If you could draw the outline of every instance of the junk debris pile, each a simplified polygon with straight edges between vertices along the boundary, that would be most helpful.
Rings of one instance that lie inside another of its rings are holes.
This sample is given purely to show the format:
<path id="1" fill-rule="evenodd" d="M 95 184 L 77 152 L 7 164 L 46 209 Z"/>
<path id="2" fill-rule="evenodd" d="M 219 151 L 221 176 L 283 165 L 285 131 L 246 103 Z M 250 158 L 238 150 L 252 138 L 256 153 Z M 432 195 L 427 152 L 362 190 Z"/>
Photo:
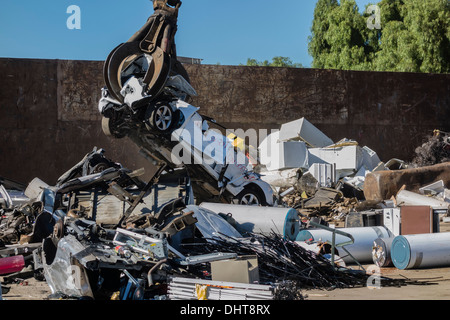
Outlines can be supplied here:
<path id="1" fill-rule="evenodd" d="M 436 130 L 432 136 L 428 138 L 426 142 L 415 150 L 415 156 L 412 162 L 412 165 L 420 167 L 432 165 L 438 163 L 450 162 L 450 134 L 445 132 L 441 132 L 440 130 Z"/>
<path id="2" fill-rule="evenodd" d="M 428 190 L 426 196 L 445 202 L 449 199 L 448 187 L 449 179 L 448 165 L 449 139 L 448 135 L 438 130 L 423 146 L 417 148 L 414 160 L 410 163 L 395 158 L 383 163 L 375 152 L 366 146 L 361 147 L 357 141 L 345 138 L 335 143 L 306 119 L 302 118 L 282 125 L 280 130 L 268 136 L 258 147 L 261 161 L 257 169 L 263 181 L 268 182 L 274 189 L 274 193 L 279 204 L 295 208 L 306 218 L 317 217 L 328 223 L 343 223 L 351 225 L 350 219 L 357 213 L 372 216 L 377 212 L 397 205 L 397 197 L 403 198 L 400 192 L 404 189 L 409 192 L 423 193 L 427 186 L 436 183 L 440 185 L 433 191 Z M 447 204 L 433 207 L 445 211 Z M 427 201 L 418 201 L 414 203 L 429 204 L 432 200 Z M 412 198 L 403 203 L 411 204 Z"/>
<path id="3" fill-rule="evenodd" d="M 104 149 L 95 149 L 59 178 L 56 186 L 51 186 L 36 177 L 27 187 L 2 178 L 2 204 L 0 226 L 0 271 L 6 284 L 15 277 L 28 275 L 47 282 L 54 297 L 78 299 L 119 299 L 123 300 L 162 299 L 200 299 L 199 285 L 208 288 L 213 285 L 215 289 L 203 292 L 203 298 L 216 299 L 243 297 L 247 299 L 303 299 L 301 291 L 309 288 L 332 289 L 366 286 L 370 276 L 360 264 L 358 270 L 346 266 L 371 261 L 374 241 L 390 239 L 395 231 L 395 223 L 388 227 L 330 228 L 311 221 L 305 227 L 297 210 L 287 207 L 266 207 L 216 203 L 194 204 L 189 178 L 185 170 L 159 171 L 147 182 L 142 181 L 143 170 L 132 171 L 106 158 Z M 381 277 L 383 286 L 400 286 L 420 283 L 405 279 L 397 280 Z M 432 239 L 440 243 L 449 241 L 445 238 Z M 422 264 L 438 261 L 423 259 Z M 224 290 L 219 294 L 213 290 Z"/>
<path id="4" fill-rule="evenodd" d="M 55 298 L 133 300 L 198 299 L 304 299 L 301 290 L 312 288 L 330 289 L 366 286 L 372 275 L 362 267 L 366 263 L 401 269 L 450 266 L 448 233 L 440 233 L 440 223 L 448 219 L 450 200 L 450 164 L 447 160 L 448 137 L 439 132 L 430 142 L 416 151 L 425 158 L 410 165 L 398 159 L 382 162 L 376 152 L 349 139 L 334 142 L 304 118 L 284 124 L 257 147 L 259 154 L 257 164 L 244 153 L 255 146 L 237 149 L 234 138 L 219 135 L 214 129 L 215 121 L 198 113 L 199 109 L 187 103 L 196 93 L 183 66 L 177 59 L 174 40 L 181 0 L 154 0 L 154 13 L 143 27 L 126 42 L 114 49 L 106 60 L 104 69 L 105 87 L 98 105 L 104 134 L 117 139 L 127 137 L 141 149 L 140 154 L 156 166 L 156 173 L 147 181 L 143 180 L 144 170 L 131 170 L 105 157 L 105 150 L 95 148 L 51 185 L 36 177 L 27 185 L 2 178 L 0 186 L 0 274 L 5 285 L 16 278 L 30 276 L 47 283 Z M 396 280 L 380 277 L 383 286 L 398 286 L 424 283 L 406 279 Z M 201 134 L 201 143 L 188 139 Z M 218 156 L 213 149 L 225 151 Z"/>
<path id="5" fill-rule="evenodd" d="M 295 284 L 298 291 L 302 289 L 327 289 L 361 287 L 366 286 L 370 275 L 362 270 L 356 270 L 331 264 L 329 260 L 331 246 L 325 243 L 320 250 L 316 251 L 306 249 L 297 242 L 288 240 L 275 233 L 266 235 L 256 234 L 250 234 L 248 238 L 238 238 L 224 237 L 211 239 L 203 246 L 192 247 L 193 251 L 198 253 L 213 252 L 235 252 L 241 257 L 257 257 L 259 273 L 257 276 L 260 282 L 264 283 Z M 384 286 L 401 286 L 414 282 L 403 280 L 399 281 L 382 277 L 381 280 Z"/>
<path id="6" fill-rule="evenodd" d="M 202 243 L 220 233 L 232 237 L 243 237 L 238 231 L 218 215 L 206 209 L 190 204 L 192 192 L 190 184 L 186 182 L 186 173 L 182 170 L 171 172 L 159 171 L 147 182 L 141 181 L 142 170 L 132 171 L 104 157 L 105 150 L 95 149 L 59 178 L 56 186 L 50 186 L 36 177 L 27 187 L 20 190 L 7 190 L 2 184 L 2 213 L 0 223 L 0 234 L 2 242 L 0 249 L 0 273 L 13 277 L 10 273 L 20 272 L 26 265 L 32 267 L 35 278 L 46 281 L 54 295 L 61 297 L 101 299 L 167 299 L 168 276 L 175 277 L 205 278 L 205 264 L 220 260 L 237 258 L 237 254 L 214 252 L 194 256 L 182 246 L 187 243 Z M 10 260 L 16 256 L 20 260 Z"/>

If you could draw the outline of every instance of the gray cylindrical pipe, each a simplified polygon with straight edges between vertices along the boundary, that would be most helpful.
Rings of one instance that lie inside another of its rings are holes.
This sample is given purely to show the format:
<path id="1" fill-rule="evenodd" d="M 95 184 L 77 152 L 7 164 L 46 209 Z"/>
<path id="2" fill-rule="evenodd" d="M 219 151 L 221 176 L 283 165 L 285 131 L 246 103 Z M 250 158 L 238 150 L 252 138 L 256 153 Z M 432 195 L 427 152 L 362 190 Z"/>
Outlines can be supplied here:
<path id="1" fill-rule="evenodd" d="M 269 234 L 273 232 L 280 234 L 290 240 L 295 240 L 300 228 L 300 221 L 298 213 L 295 209 L 289 208 L 265 207 L 241 205 L 235 205 L 215 203 L 202 203 L 199 207 L 204 208 L 216 213 L 229 214 L 236 222 L 240 230 L 252 233 L 256 233 Z"/>
<path id="2" fill-rule="evenodd" d="M 388 267 L 393 266 L 393 263 L 391 257 L 391 249 L 392 243 L 395 237 L 392 237 L 388 238 L 377 238 L 374 242 L 372 252 L 373 263 L 379 267 Z"/>
<path id="3" fill-rule="evenodd" d="M 392 244 L 391 251 L 391 255 L 394 265 L 399 269 L 417 269 L 422 268 L 445 267 L 450 266 L 450 233 L 433 233 L 430 234 L 404 235 L 395 237 Z"/>
<path id="4" fill-rule="evenodd" d="M 338 230 L 350 234 L 354 239 L 354 243 L 344 246 L 359 263 L 373 263 L 372 250 L 374 241 L 379 238 L 389 238 L 390 234 L 387 228 L 383 227 L 360 227 L 358 228 L 339 228 Z M 306 230 L 301 230 L 298 234 L 296 241 L 307 241 L 310 239 L 314 241 L 319 241 L 332 243 L 332 232 L 322 229 L 308 229 Z M 337 253 L 347 264 L 355 263 L 353 259 L 343 250 L 339 247 L 337 247 Z M 335 245 L 336 245 L 350 241 L 348 237 L 336 233 Z"/>

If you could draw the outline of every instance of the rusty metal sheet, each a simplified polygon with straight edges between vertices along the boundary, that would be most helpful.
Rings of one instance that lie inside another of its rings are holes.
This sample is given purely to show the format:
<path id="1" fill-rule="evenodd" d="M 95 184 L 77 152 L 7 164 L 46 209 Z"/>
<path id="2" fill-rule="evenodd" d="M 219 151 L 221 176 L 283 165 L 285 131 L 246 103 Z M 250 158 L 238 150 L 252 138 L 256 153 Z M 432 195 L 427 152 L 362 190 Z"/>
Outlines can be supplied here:
<path id="1" fill-rule="evenodd" d="M 433 210 L 428 206 L 401 206 L 401 235 L 407 235 L 420 234 L 433 233 Z"/>
<path id="2" fill-rule="evenodd" d="M 371 200 L 378 201 L 387 200 L 396 195 L 399 190 L 405 185 L 407 189 L 405 190 L 418 192 L 421 187 L 439 180 L 443 180 L 448 189 L 450 186 L 450 162 L 431 166 L 401 170 L 392 170 L 372 172 L 366 175 L 364 186 L 364 194 L 367 200 Z"/>

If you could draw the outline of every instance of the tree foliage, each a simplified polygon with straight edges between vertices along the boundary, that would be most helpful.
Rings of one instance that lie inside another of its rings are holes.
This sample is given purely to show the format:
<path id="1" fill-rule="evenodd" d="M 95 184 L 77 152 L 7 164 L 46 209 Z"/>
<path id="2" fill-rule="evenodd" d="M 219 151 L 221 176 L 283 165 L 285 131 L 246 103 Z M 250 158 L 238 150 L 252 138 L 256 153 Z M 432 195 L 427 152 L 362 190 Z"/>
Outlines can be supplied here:
<path id="1" fill-rule="evenodd" d="M 278 67 L 299 68 L 303 68 L 303 65 L 300 63 L 294 63 L 291 59 L 287 57 L 278 56 L 273 58 L 271 62 L 267 60 L 263 61 L 257 61 L 259 60 L 249 58 L 247 61 L 246 66 L 257 66 L 274 67 Z"/>
<path id="2" fill-rule="evenodd" d="M 320 68 L 358 70 L 391 71 L 441 73 L 450 73 L 450 4 L 448 0 L 382 0 L 377 3 L 381 11 L 381 29 L 370 29 L 367 24 L 370 14 L 366 13 L 361 14 L 355 0 L 318 0 L 315 10 L 309 43 L 309 52 L 313 59 L 313 68 Z"/>

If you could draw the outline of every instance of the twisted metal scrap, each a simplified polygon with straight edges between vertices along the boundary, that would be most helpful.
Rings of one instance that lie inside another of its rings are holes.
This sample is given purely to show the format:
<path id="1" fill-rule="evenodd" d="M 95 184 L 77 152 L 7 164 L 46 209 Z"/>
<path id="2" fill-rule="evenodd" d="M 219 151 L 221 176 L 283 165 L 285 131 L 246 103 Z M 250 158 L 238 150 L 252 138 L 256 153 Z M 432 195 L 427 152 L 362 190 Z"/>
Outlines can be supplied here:
<path id="1" fill-rule="evenodd" d="M 412 162 L 413 165 L 420 167 L 425 166 L 429 166 L 450 161 L 450 134 L 436 130 L 433 136 L 429 137 L 427 141 L 422 145 L 418 147 L 415 151 L 415 156 Z"/>
<path id="2" fill-rule="evenodd" d="M 290 290 L 286 288 L 309 289 L 322 289 L 329 290 L 346 288 L 363 287 L 367 286 L 371 276 L 364 271 L 345 268 L 333 268 L 329 260 L 321 255 L 305 249 L 293 241 L 281 238 L 278 234 L 273 233 L 268 236 L 253 234 L 251 238 L 245 239 L 239 239 L 228 237 L 209 239 L 205 245 L 193 247 L 200 253 L 225 252 L 236 253 L 240 256 L 251 255 L 257 256 L 260 279 L 260 283 L 279 283 L 286 287 L 283 291 L 284 296 Z M 410 284 L 420 285 L 431 284 L 428 282 L 421 282 L 408 279 L 392 279 L 380 276 L 380 286 L 393 286 L 398 287 Z"/>

